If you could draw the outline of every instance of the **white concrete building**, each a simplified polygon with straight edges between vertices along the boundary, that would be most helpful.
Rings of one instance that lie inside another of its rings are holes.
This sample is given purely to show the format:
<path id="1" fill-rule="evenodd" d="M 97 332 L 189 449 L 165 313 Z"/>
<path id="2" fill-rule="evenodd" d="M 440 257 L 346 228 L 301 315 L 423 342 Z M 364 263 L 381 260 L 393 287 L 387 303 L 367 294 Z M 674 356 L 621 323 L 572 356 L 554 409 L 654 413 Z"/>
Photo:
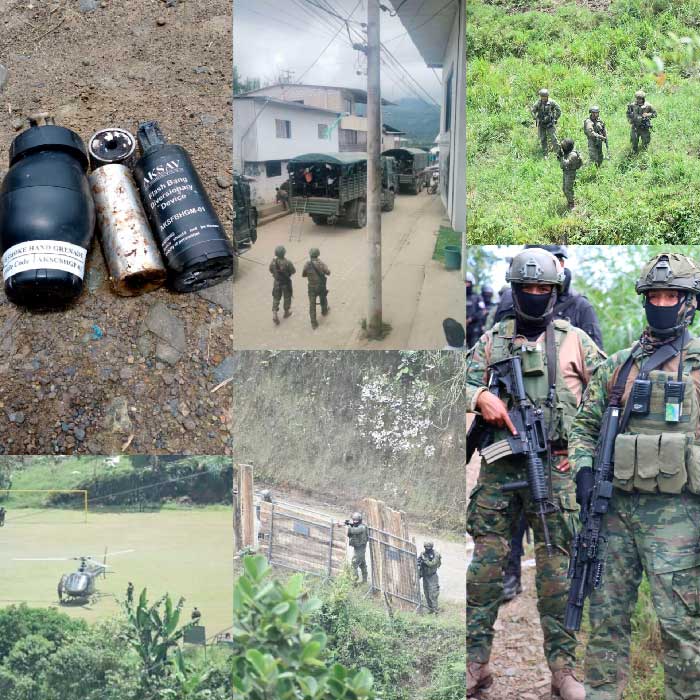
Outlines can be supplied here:
<path id="1" fill-rule="evenodd" d="M 444 0 L 390 0 L 399 17 L 428 67 L 442 69 L 442 80 L 443 84 L 439 141 L 441 195 L 453 229 L 463 233 L 466 228 L 466 50 L 465 43 L 466 9 L 465 0 L 454 0 L 446 5 Z"/>
<path id="2" fill-rule="evenodd" d="M 287 179 L 287 162 L 293 157 L 310 152 L 339 152 L 339 124 L 340 112 L 297 102 L 280 100 L 270 96 L 247 93 L 234 97 L 234 167 L 238 172 L 255 179 L 251 184 L 252 197 L 257 204 L 275 202 L 275 188 Z"/>

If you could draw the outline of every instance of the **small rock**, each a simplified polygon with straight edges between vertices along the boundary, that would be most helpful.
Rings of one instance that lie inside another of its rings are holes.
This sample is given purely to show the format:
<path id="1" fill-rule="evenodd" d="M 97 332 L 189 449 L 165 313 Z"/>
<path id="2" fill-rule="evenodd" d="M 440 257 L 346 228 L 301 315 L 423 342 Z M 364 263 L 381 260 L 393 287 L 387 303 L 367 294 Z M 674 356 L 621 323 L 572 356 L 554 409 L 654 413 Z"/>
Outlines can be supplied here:
<path id="1" fill-rule="evenodd" d="M 216 178 L 217 185 L 223 189 L 229 189 L 232 185 L 232 181 L 228 176 L 217 175 Z"/>
<path id="2" fill-rule="evenodd" d="M 133 378 L 135 369 L 132 367 L 122 367 L 119 373 L 120 378 L 123 380 L 127 380 Z"/>
<path id="3" fill-rule="evenodd" d="M 5 85 L 7 81 L 8 77 L 8 71 L 6 67 L 1 64 L 0 65 L 0 92 L 1 92 Z"/>
<path id="4" fill-rule="evenodd" d="M 161 17 L 157 18 L 156 22 L 158 26 L 163 26 L 166 24 L 166 20 L 164 17 Z"/>
<path id="5" fill-rule="evenodd" d="M 230 313 L 233 309 L 233 283 L 231 279 L 209 288 L 198 290 L 196 293 L 201 297 L 219 306 Z"/>
<path id="6" fill-rule="evenodd" d="M 195 67 L 193 70 L 195 74 L 200 74 L 209 73 L 209 69 L 205 66 L 198 66 L 200 67 Z"/>
<path id="7" fill-rule="evenodd" d="M 504 670 L 503 673 L 506 677 L 513 677 L 518 674 L 518 669 L 513 667 L 511 667 Z"/>
<path id="8" fill-rule="evenodd" d="M 94 11 L 98 9 L 98 4 L 97 0 L 80 0 L 79 7 L 80 11 L 84 13 Z"/>
<path id="9" fill-rule="evenodd" d="M 225 358 L 214 368 L 213 373 L 215 379 L 218 384 L 233 376 L 235 365 L 235 358 L 231 355 Z"/>
<path id="10" fill-rule="evenodd" d="M 201 114 L 199 117 L 202 125 L 206 127 L 215 125 L 219 120 L 220 122 L 220 117 L 213 115 L 205 114 Z"/>
<path id="11" fill-rule="evenodd" d="M 9 421 L 13 423 L 20 425 L 25 422 L 25 415 L 21 410 L 16 412 L 11 412 L 8 416 Z"/>
<path id="12" fill-rule="evenodd" d="M 128 413 L 128 404 L 126 398 L 117 396 L 110 400 L 105 407 L 105 423 L 107 430 L 113 433 L 129 433 L 132 428 L 132 423 Z"/>
<path id="13" fill-rule="evenodd" d="M 185 420 L 183 425 L 188 431 L 193 432 L 196 430 L 197 425 L 195 421 L 191 419 L 186 419 L 188 420 Z"/>
<path id="14" fill-rule="evenodd" d="M 178 0 L 166 0 L 166 7 L 176 7 L 177 5 Z"/>
<path id="15" fill-rule="evenodd" d="M 80 428 L 75 428 L 74 433 L 75 438 L 80 442 L 81 442 L 85 439 L 86 435 L 86 431 L 84 429 Z"/>
<path id="16" fill-rule="evenodd" d="M 24 120 L 18 117 L 16 117 L 12 119 L 11 124 L 12 128 L 16 131 L 17 131 L 21 130 L 24 126 Z"/>

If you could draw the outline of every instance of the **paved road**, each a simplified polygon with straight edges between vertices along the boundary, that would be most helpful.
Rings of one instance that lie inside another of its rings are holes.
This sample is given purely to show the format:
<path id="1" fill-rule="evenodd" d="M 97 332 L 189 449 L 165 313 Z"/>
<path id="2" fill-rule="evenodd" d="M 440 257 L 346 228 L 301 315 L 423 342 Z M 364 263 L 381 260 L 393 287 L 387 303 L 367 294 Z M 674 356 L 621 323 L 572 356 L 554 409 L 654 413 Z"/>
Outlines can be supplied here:
<path id="1" fill-rule="evenodd" d="M 461 320 L 464 314 L 463 287 L 459 272 L 446 270 L 432 258 L 437 233 L 445 214 L 439 196 L 422 193 L 417 196 L 403 195 L 397 197 L 394 211 L 382 214 L 383 240 L 383 286 L 384 320 L 392 325 L 393 331 L 382 341 L 370 342 L 361 337 L 360 321 L 367 316 L 366 270 L 367 252 L 366 229 L 355 229 L 342 226 L 318 226 L 305 216 L 301 240 L 288 241 L 292 217 L 285 217 L 259 228 L 258 243 L 240 259 L 239 271 L 234 287 L 236 349 L 441 349 L 445 344 L 441 323 L 448 316 Z M 310 327 L 305 279 L 301 277 L 301 270 L 311 247 L 320 247 L 321 258 L 331 269 L 329 302 L 332 312 L 325 318 L 319 315 L 320 327 L 314 331 Z M 281 244 L 287 248 L 287 256 L 295 265 L 293 315 L 276 327 L 271 320 L 271 278 L 268 268 L 275 247 Z"/>

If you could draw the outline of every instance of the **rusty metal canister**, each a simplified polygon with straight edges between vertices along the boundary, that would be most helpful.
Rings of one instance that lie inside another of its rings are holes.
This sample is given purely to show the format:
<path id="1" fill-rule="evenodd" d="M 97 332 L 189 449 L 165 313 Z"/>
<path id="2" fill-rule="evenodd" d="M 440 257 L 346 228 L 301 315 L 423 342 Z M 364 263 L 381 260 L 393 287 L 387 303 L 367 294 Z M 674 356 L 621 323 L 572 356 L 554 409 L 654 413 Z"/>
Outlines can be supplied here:
<path id="1" fill-rule="evenodd" d="M 153 236 L 129 167 L 133 163 L 136 141 L 128 131 L 121 129 L 103 129 L 94 134 L 89 143 L 90 158 L 93 171 L 89 179 L 96 210 L 97 220 L 101 243 L 114 291 L 121 296 L 132 296 L 155 289 L 163 285 L 167 277 L 167 272 L 157 244 Z"/>

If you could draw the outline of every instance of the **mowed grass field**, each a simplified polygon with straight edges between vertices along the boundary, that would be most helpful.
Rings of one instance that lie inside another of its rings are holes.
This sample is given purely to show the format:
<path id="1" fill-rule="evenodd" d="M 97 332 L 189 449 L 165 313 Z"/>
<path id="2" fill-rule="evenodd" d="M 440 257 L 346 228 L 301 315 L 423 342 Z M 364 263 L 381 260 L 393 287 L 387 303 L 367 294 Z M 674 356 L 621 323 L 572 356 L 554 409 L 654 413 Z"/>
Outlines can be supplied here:
<path id="1" fill-rule="evenodd" d="M 129 581 L 134 583 L 137 596 L 144 587 L 148 588 L 149 600 L 153 601 L 167 592 L 176 600 L 183 595 L 186 600 L 182 618 L 187 621 L 194 606 L 201 610 L 208 637 L 230 627 L 232 620 L 232 537 L 230 508 L 212 507 L 141 513 L 90 512 L 86 524 L 82 523 L 82 513 L 74 510 L 9 508 L 5 527 L 0 528 L 0 606 L 23 603 L 35 607 L 58 607 L 56 587 L 61 574 L 77 570 L 77 561 L 14 561 L 18 558 L 68 557 L 87 555 L 102 559 L 105 547 L 114 552 L 133 549 L 133 552 L 106 559 L 113 568 L 97 585 L 99 595 L 88 606 L 64 605 L 60 609 L 70 615 L 92 621 L 111 616 L 118 612 Z"/>

